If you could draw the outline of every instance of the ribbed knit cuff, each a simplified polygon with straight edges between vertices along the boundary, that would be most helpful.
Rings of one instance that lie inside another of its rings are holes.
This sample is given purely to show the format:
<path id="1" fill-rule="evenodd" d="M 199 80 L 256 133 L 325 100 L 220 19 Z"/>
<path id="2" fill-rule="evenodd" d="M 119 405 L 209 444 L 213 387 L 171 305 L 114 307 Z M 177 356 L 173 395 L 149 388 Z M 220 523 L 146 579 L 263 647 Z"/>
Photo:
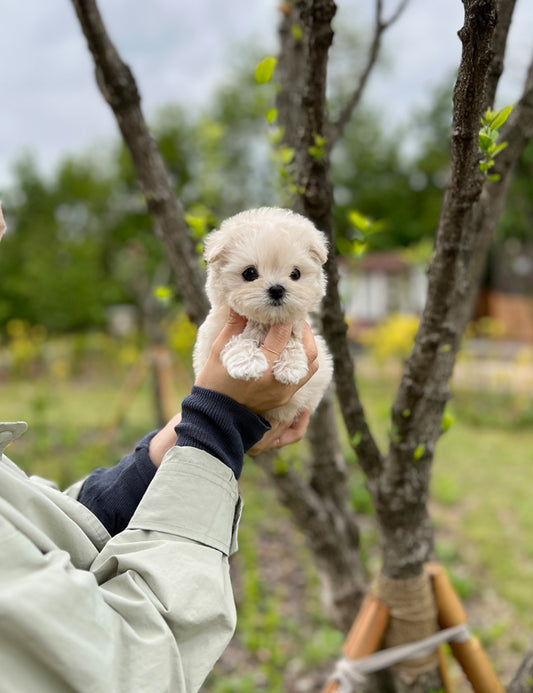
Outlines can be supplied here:
<path id="1" fill-rule="evenodd" d="M 268 421 L 225 395 L 203 388 L 194 386 L 190 394 L 182 401 L 181 422 L 174 428 L 178 436 L 177 445 L 199 448 L 216 457 L 233 470 L 236 479 L 241 475 L 244 453 L 255 445 L 271 427 Z"/>
<path id="2" fill-rule="evenodd" d="M 156 472 L 156 468 L 149 456 L 149 445 L 152 438 L 156 435 L 157 431 L 153 431 L 141 440 L 137 445 L 134 452 L 122 458 L 120 462 L 113 467 L 96 469 L 86 479 L 78 495 L 78 501 L 82 503 L 96 515 L 112 536 L 125 529 L 135 510 Z"/>

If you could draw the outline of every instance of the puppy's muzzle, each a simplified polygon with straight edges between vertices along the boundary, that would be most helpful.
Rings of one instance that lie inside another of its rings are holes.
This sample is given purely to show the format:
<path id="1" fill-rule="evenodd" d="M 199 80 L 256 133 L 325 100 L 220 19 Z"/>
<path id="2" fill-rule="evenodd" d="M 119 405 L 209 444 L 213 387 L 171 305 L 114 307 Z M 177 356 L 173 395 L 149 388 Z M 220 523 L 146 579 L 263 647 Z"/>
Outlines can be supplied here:
<path id="1" fill-rule="evenodd" d="M 267 292 L 272 305 L 279 305 L 282 303 L 286 293 L 286 289 L 283 285 L 277 284 L 278 285 L 273 285 L 269 287 Z"/>

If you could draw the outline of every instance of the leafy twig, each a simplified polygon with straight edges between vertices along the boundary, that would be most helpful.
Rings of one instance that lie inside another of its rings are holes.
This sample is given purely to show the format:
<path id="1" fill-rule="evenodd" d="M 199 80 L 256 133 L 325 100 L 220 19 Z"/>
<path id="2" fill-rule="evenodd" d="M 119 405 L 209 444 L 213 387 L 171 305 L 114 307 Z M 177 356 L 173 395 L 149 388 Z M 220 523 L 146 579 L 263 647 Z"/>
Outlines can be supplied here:
<path id="1" fill-rule="evenodd" d="M 376 0 L 374 30 L 372 42 L 368 54 L 366 64 L 360 76 L 355 89 L 350 98 L 342 110 L 336 122 L 330 124 L 328 135 L 328 146 L 330 151 L 343 134 L 344 130 L 351 118 L 362 97 L 366 85 L 379 56 L 383 34 L 388 29 L 397 21 L 409 3 L 409 0 L 401 0 L 395 12 L 391 15 L 389 19 L 385 20 L 383 16 L 383 0 Z"/>
<path id="2" fill-rule="evenodd" d="M 484 173 L 488 181 L 497 181 L 501 178 L 499 174 L 493 174 L 489 175 L 489 171 L 495 164 L 494 158 L 507 146 L 507 142 L 498 143 L 498 139 L 500 134 L 499 128 L 504 125 L 514 106 L 511 105 L 500 111 L 493 111 L 489 108 L 481 119 L 481 128 L 479 134 L 479 148 L 483 155 L 479 165 L 480 170 Z"/>

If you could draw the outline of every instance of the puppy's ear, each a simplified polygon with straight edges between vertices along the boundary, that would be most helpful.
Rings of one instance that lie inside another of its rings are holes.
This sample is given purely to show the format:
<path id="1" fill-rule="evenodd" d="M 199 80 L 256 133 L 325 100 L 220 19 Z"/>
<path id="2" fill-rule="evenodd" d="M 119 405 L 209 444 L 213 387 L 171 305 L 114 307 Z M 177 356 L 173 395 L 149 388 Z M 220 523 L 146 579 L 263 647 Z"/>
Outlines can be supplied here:
<path id="1" fill-rule="evenodd" d="M 328 255 L 328 246 L 327 241 L 325 236 L 322 232 L 318 231 L 314 236 L 313 241 L 309 249 L 310 254 L 317 259 L 322 266 L 326 262 Z"/>
<path id="2" fill-rule="evenodd" d="M 204 242 L 204 258 L 207 263 L 213 263 L 222 256 L 227 245 L 227 237 L 218 230 L 210 233 L 206 238 Z"/>

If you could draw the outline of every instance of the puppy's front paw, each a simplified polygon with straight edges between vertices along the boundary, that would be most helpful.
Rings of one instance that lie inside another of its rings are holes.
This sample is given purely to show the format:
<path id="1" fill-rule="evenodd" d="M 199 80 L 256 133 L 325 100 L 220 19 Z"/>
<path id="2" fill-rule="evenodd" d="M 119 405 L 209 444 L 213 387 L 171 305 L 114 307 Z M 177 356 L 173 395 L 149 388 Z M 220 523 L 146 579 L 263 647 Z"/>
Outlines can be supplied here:
<path id="1" fill-rule="evenodd" d="M 221 361 L 231 377 L 241 380 L 256 380 L 261 377 L 268 367 L 268 363 L 265 356 L 254 340 L 250 340 L 234 338 L 226 345 L 221 354 Z"/>
<path id="2" fill-rule="evenodd" d="M 298 384 L 306 375 L 308 371 L 308 367 L 306 362 L 299 365 L 293 364 L 295 363 L 290 364 L 279 359 L 273 366 L 273 374 L 277 381 L 284 384 Z"/>
<path id="3" fill-rule="evenodd" d="M 308 369 L 307 357 L 301 343 L 291 340 L 273 366 L 273 372 L 275 379 L 284 384 L 297 384 L 307 375 Z"/>

